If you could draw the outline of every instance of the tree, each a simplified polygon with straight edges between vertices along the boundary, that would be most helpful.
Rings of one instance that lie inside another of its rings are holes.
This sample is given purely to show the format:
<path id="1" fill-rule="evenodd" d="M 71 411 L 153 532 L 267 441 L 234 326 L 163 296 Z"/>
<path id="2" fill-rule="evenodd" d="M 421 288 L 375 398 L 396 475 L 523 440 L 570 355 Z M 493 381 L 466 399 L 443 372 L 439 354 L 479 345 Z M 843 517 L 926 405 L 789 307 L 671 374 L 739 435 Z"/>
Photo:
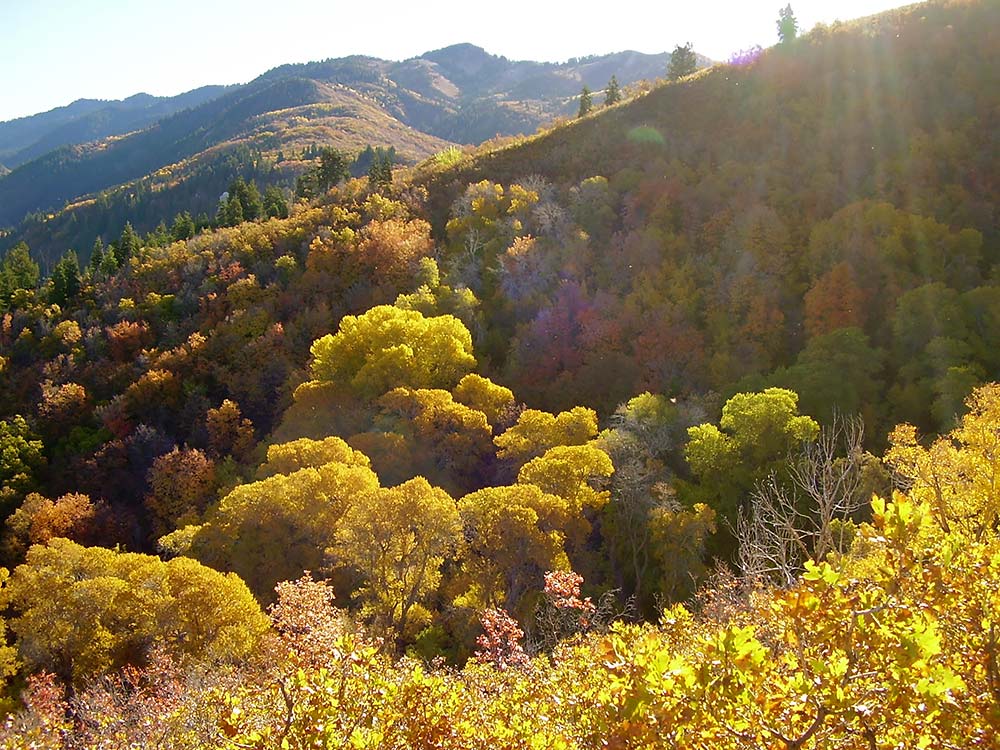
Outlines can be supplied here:
<path id="1" fill-rule="evenodd" d="M 182 529 L 161 539 L 161 546 L 174 552 L 188 554 L 217 569 L 234 571 L 244 579 L 256 595 L 263 600 L 271 599 L 277 581 L 297 579 L 305 570 L 317 570 L 323 565 L 325 550 L 332 545 L 340 519 L 355 502 L 363 502 L 379 489 L 379 478 L 366 466 L 329 463 L 317 468 L 305 468 L 288 475 L 278 474 L 234 489 L 206 514 L 206 522 L 201 526 Z"/>
<path id="2" fill-rule="evenodd" d="M 526 410 L 519 415 L 517 422 L 494 440 L 498 449 L 498 457 L 512 462 L 518 467 L 556 446 L 567 446 L 582 445 L 597 436 L 597 414 L 591 409 L 579 406 L 557 415 L 533 409 Z"/>
<path id="3" fill-rule="evenodd" d="M 790 3 L 784 8 L 779 11 L 779 17 L 776 23 L 779 39 L 779 43 L 783 45 L 793 42 L 797 38 L 798 25 Z"/>
<path id="4" fill-rule="evenodd" d="M 392 186 L 392 165 L 391 158 L 380 150 L 375 155 L 368 170 L 369 188 L 374 192 L 381 192 Z"/>
<path id="5" fill-rule="evenodd" d="M 502 606 L 509 611 L 524 615 L 521 605 L 526 594 L 533 590 L 540 591 L 543 585 L 543 576 L 546 571 L 568 569 L 569 563 L 564 546 L 564 531 L 571 519 L 569 503 L 559 496 L 548 494 L 533 484 L 519 484 L 510 486 L 483 489 L 461 498 L 457 504 L 465 526 L 466 550 L 465 563 L 485 606 Z"/>
<path id="6" fill-rule="evenodd" d="M 489 379 L 474 373 L 469 373 L 453 388 L 452 395 L 456 401 L 484 414 L 491 425 L 496 426 L 505 414 L 516 402 L 512 391 L 505 387 L 494 383 Z"/>
<path id="7" fill-rule="evenodd" d="M 582 118 L 591 112 L 593 106 L 591 93 L 588 87 L 584 85 L 581 91 L 579 102 L 578 118 Z"/>
<path id="8" fill-rule="evenodd" d="M 140 237 L 134 230 L 130 222 L 126 222 L 125 226 L 117 243 L 113 246 L 115 259 L 119 268 L 123 267 L 129 259 L 136 255 L 141 248 L 142 244 Z"/>
<path id="9" fill-rule="evenodd" d="M 176 214 L 170 229 L 170 238 L 174 241 L 182 241 L 192 238 L 196 232 L 196 225 L 190 213 L 186 211 Z"/>
<path id="10" fill-rule="evenodd" d="M 0 298 L 5 302 L 9 302 L 14 292 L 22 289 L 33 290 L 37 287 L 40 276 L 40 270 L 38 265 L 31 257 L 27 243 L 20 242 L 7 252 L 0 268 Z"/>
<path id="11" fill-rule="evenodd" d="M 428 318 L 417 312 L 384 305 L 375 307 L 360 316 L 344 316 L 337 335 L 327 335 L 314 342 L 311 349 L 313 361 L 310 371 L 316 380 L 344 383 L 361 395 L 374 398 L 397 386 L 416 388 L 451 388 L 475 367 L 471 335 L 458 318 L 448 315 Z"/>
<path id="12" fill-rule="evenodd" d="M 198 522 L 210 502 L 215 499 L 216 479 L 216 470 L 214 462 L 198 449 L 176 449 L 156 458 L 148 475 L 150 490 L 144 502 L 151 517 L 154 535 L 158 537 L 180 527 Z"/>
<path id="13" fill-rule="evenodd" d="M 462 540 L 462 524 L 455 502 L 444 490 L 432 486 L 421 476 L 393 488 L 381 489 L 349 508 L 338 529 L 333 550 L 337 560 L 358 570 L 366 579 L 361 594 L 374 620 L 380 626 L 395 629 L 400 637 L 406 637 L 409 618 L 414 608 L 436 590 L 441 579 L 440 568 L 446 558 L 450 557 Z"/>
<path id="14" fill-rule="evenodd" d="M 156 557 L 81 546 L 66 539 L 55 538 L 46 545 L 31 547 L 25 563 L 16 569 L 2 595 L 3 603 L 20 613 L 9 624 L 18 637 L 19 656 L 30 670 L 51 670 L 68 685 L 131 663 L 142 663 L 151 645 L 161 645 L 178 656 L 186 654 L 204 660 L 236 660 L 251 652 L 269 624 L 243 582 L 233 574 L 223 575 L 190 559 L 180 558 L 164 563 Z"/>
<path id="15" fill-rule="evenodd" d="M 787 483 L 782 483 L 773 475 L 758 483 L 751 494 L 749 506 L 739 512 L 737 530 L 740 547 L 740 564 L 743 574 L 755 580 L 767 580 L 778 585 L 792 586 L 802 572 L 807 561 L 825 559 L 830 552 L 844 553 L 852 541 L 852 522 L 857 511 L 870 499 L 871 491 L 864 485 L 866 464 L 878 460 L 863 451 L 864 428 L 861 419 L 837 416 L 828 427 L 823 428 L 815 441 L 805 444 L 790 463 Z"/>
<path id="16" fill-rule="evenodd" d="M 819 426 L 811 417 L 798 415 L 798 397 L 795 392 L 778 388 L 769 388 L 759 393 L 737 393 L 725 404 L 719 426 L 706 423 L 688 429 L 689 441 L 685 449 L 685 457 L 699 484 L 692 498 L 706 503 L 719 513 L 721 519 L 731 525 L 736 524 L 737 512 L 756 483 L 786 467 L 790 452 L 815 439 L 819 432 Z"/>
<path id="17" fill-rule="evenodd" d="M 4 518 L 14 510 L 24 496 L 34 485 L 35 475 L 45 464 L 43 443 L 35 436 L 22 416 L 17 415 L 0 422 L 0 517 Z"/>
<path id="18" fill-rule="evenodd" d="M 668 78 L 671 80 L 677 80 L 693 73 L 697 70 L 697 59 L 690 42 L 684 45 L 677 45 L 671 54 L 668 69 Z"/>
<path id="19" fill-rule="evenodd" d="M 272 185 L 266 188 L 263 197 L 263 207 L 264 215 L 269 218 L 287 219 L 289 215 L 289 207 L 283 191 L 276 186 Z"/>
<path id="20" fill-rule="evenodd" d="M 76 297 L 81 287 L 80 270 L 78 258 L 75 251 L 69 250 L 60 259 L 53 270 L 51 277 L 51 285 L 50 299 L 53 303 L 63 306 L 69 301 Z"/>
<path id="21" fill-rule="evenodd" d="M 370 467 L 370 460 L 366 455 L 350 447 L 345 441 L 338 437 L 332 436 L 319 440 L 304 438 L 285 443 L 270 446 L 267 451 L 267 461 L 258 468 L 257 477 L 262 479 L 278 474 L 289 475 L 303 468 L 317 468 L 330 463 L 339 463 L 350 466 Z"/>
<path id="22" fill-rule="evenodd" d="M 605 106 L 611 106 L 620 102 L 622 98 L 620 87 L 616 77 L 613 74 L 605 90 Z"/>
<path id="23" fill-rule="evenodd" d="M 320 163 L 316 170 L 316 183 L 319 191 L 324 192 L 337 185 L 342 181 L 350 177 L 350 172 L 347 160 L 343 154 L 335 149 L 325 147 L 320 153 Z"/>

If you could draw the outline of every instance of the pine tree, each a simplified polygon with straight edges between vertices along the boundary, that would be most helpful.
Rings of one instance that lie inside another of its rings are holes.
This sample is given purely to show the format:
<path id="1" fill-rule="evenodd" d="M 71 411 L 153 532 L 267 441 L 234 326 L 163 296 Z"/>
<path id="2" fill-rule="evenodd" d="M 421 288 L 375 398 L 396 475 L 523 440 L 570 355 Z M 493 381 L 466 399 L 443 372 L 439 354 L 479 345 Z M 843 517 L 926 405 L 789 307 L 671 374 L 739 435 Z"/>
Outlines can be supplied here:
<path id="1" fill-rule="evenodd" d="M 591 93 L 588 87 L 584 85 L 581 91 L 580 98 L 579 111 L 577 117 L 582 118 L 591 112 L 593 106 Z"/>
<path id="2" fill-rule="evenodd" d="M 79 261 L 75 251 L 69 250 L 62 257 L 53 270 L 51 281 L 50 301 L 61 306 L 73 298 L 79 293 L 81 285 Z"/>
<path id="3" fill-rule="evenodd" d="M 697 70 L 697 58 L 692 48 L 692 44 L 689 42 L 684 45 L 677 45 L 671 54 L 668 69 L 668 78 L 671 80 L 677 80 L 693 73 Z"/>
<path id="4" fill-rule="evenodd" d="M 9 301 L 12 294 L 20 289 L 34 290 L 37 286 L 40 276 L 40 270 L 38 264 L 32 259 L 26 243 L 20 242 L 7 252 L 0 269 L 0 297 L 5 301 Z"/>
<path id="5" fill-rule="evenodd" d="M 317 173 L 317 186 L 320 191 L 324 192 L 337 185 L 343 180 L 348 178 L 350 174 L 347 161 L 339 151 L 331 148 L 324 148 L 320 154 L 320 163 Z"/>
<path id="6" fill-rule="evenodd" d="M 373 192 L 381 192 L 392 185 L 392 165 L 391 158 L 388 153 L 381 149 L 378 149 L 368 170 L 369 186 Z"/>
<path id="7" fill-rule="evenodd" d="M 798 25 L 790 3 L 783 9 L 779 10 L 779 17 L 776 23 L 780 44 L 785 45 L 790 43 L 797 38 Z"/>
<path id="8" fill-rule="evenodd" d="M 103 260 L 105 252 L 105 247 L 101 237 L 98 236 L 95 240 L 92 249 L 88 265 L 93 270 L 99 269 Z"/>
<path id="9" fill-rule="evenodd" d="M 605 106 L 611 106 L 620 102 L 622 98 L 619 84 L 614 74 L 607 85 L 605 92 Z"/>
<path id="10" fill-rule="evenodd" d="M 176 215 L 171 226 L 170 234 L 172 241 L 181 241 L 189 239 L 196 233 L 196 229 L 194 221 L 189 213 L 185 211 Z"/>
<path id="11" fill-rule="evenodd" d="M 127 263 L 128 259 L 136 255 L 142 245 L 141 240 L 138 235 L 134 230 L 130 222 L 127 222 L 123 230 L 118 242 L 115 246 L 115 255 L 116 263 L 118 268 L 122 267 Z"/>
<path id="12" fill-rule="evenodd" d="M 263 198 L 264 213 L 266 217 L 283 219 L 289 217 L 289 208 L 284 194 L 281 189 L 273 185 L 266 188 Z"/>

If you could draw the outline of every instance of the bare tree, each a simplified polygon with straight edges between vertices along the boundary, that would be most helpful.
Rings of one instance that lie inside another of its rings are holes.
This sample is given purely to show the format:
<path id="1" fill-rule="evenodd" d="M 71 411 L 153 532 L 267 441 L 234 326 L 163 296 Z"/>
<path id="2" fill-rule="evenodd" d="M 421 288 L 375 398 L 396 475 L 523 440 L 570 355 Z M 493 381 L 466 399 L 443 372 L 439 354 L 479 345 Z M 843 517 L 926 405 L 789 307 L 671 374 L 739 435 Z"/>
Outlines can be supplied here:
<path id="1" fill-rule="evenodd" d="M 788 476 L 783 481 L 773 474 L 756 486 L 751 494 L 749 506 L 740 510 L 737 523 L 737 533 L 740 544 L 739 558 L 744 575 L 753 578 L 770 579 L 780 585 L 792 585 L 809 559 L 821 560 L 831 552 L 842 552 L 845 545 L 844 523 L 850 520 L 864 504 L 864 467 L 867 454 L 862 448 L 864 428 L 860 418 L 835 415 L 832 424 L 822 430 L 817 440 L 804 447 L 799 455 L 791 461 Z"/>

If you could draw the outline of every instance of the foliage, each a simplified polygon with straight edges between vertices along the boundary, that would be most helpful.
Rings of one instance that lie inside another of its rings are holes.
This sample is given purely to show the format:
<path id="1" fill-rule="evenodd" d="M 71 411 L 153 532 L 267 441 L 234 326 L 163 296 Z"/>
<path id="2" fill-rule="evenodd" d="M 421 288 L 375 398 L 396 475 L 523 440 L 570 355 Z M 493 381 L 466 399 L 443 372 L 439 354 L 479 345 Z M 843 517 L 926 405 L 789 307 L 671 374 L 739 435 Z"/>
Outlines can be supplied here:
<path id="1" fill-rule="evenodd" d="M 336 335 L 328 335 L 314 342 L 312 373 L 315 379 L 346 383 L 362 396 L 375 397 L 394 387 L 404 385 L 416 388 L 452 387 L 475 366 L 470 333 L 459 320 L 449 315 L 427 318 L 419 312 L 379 305 L 360 316 L 345 316 Z"/>
<path id="2" fill-rule="evenodd" d="M 440 568 L 445 559 L 452 556 L 461 541 L 462 526 L 454 500 L 443 490 L 431 486 L 425 479 L 418 477 L 391 489 L 382 489 L 365 498 L 358 499 L 347 512 L 337 532 L 333 550 L 338 562 L 354 567 L 364 576 L 365 582 L 360 593 L 377 627 L 394 629 L 401 636 L 406 634 L 413 607 L 424 602 L 440 583 Z"/>
<path id="3" fill-rule="evenodd" d="M 670 60 L 667 73 L 670 80 L 677 80 L 694 73 L 697 68 L 697 59 L 690 42 L 684 45 L 676 45 L 670 56 Z"/>
<path id="4" fill-rule="evenodd" d="M 779 17 L 777 21 L 777 27 L 779 42 L 784 45 L 792 42 L 796 39 L 798 30 L 798 24 L 790 4 L 779 10 Z"/>
<path id="5" fill-rule="evenodd" d="M 19 613 L 9 624 L 18 637 L 18 654 L 27 667 L 52 671 L 69 684 L 144 658 L 146 648 L 153 643 L 163 644 L 178 654 L 199 658 L 238 659 L 249 653 L 268 624 L 246 586 L 233 575 L 224 576 L 189 559 L 180 558 L 164 563 L 155 557 L 80 546 L 66 539 L 52 539 L 47 545 L 31 547 L 26 562 L 15 570 L 3 592 L 4 602 Z"/>

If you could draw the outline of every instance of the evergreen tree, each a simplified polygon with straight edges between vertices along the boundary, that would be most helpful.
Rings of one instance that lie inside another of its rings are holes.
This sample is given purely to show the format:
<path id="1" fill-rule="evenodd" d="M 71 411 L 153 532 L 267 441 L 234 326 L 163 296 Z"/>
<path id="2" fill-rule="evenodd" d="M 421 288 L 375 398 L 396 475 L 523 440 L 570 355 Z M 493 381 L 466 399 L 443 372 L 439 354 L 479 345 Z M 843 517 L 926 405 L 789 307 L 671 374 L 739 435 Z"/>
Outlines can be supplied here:
<path id="1" fill-rule="evenodd" d="M 5 302 L 9 301 L 14 292 L 20 289 L 26 289 L 33 290 L 37 287 L 40 276 L 39 265 L 32 260 L 27 243 L 20 242 L 7 252 L 0 270 L 0 296 Z"/>
<path id="2" fill-rule="evenodd" d="M 677 80 L 693 73 L 697 70 L 697 60 L 692 48 L 692 44 L 690 42 L 684 45 L 677 45 L 671 54 L 668 70 L 668 78 L 671 80 Z"/>
<path id="3" fill-rule="evenodd" d="M 121 268 L 127 263 L 128 259 L 137 254 L 142 245 L 140 237 L 134 230 L 130 222 L 127 222 L 118 241 L 114 246 L 114 251 L 116 263 L 116 267 Z"/>
<path id="4" fill-rule="evenodd" d="M 195 223 L 189 212 L 186 211 L 176 215 L 170 229 L 170 236 L 173 241 L 181 241 L 189 239 L 195 235 L 196 231 Z"/>
<path id="5" fill-rule="evenodd" d="M 790 3 L 783 9 L 779 10 L 779 17 L 776 23 L 780 44 L 784 45 L 790 43 L 797 38 L 798 25 Z"/>
<path id="6" fill-rule="evenodd" d="M 114 275 L 118 268 L 117 256 L 113 242 L 104 253 L 98 269 L 102 277 L 109 278 Z"/>
<path id="7" fill-rule="evenodd" d="M 592 109 L 593 106 L 591 93 L 588 87 L 584 85 L 581 91 L 580 98 L 579 109 L 577 117 L 581 118 L 588 114 Z"/>
<path id="8" fill-rule="evenodd" d="M 316 170 L 310 169 L 298 177 L 296 181 L 295 195 L 297 199 L 303 199 L 310 200 L 315 197 L 318 191 L 317 174 Z"/>
<path id="9" fill-rule="evenodd" d="M 98 236 L 95 240 L 92 249 L 88 265 L 92 271 L 99 269 L 104 258 L 105 251 L 105 247 L 101 237 Z"/>
<path id="10" fill-rule="evenodd" d="M 317 173 L 317 186 L 320 191 L 324 192 L 337 185 L 343 180 L 348 178 L 350 174 L 347 161 L 341 153 L 335 149 L 325 147 L 320 154 L 320 163 Z"/>
<path id="11" fill-rule="evenodd" d="M 605 90 L 605 106 L 611 106 L 620 102 L 622 97 L 619 84 L 615 76 L 613 74 Z"/>
<path id="12" fill-rule="evenodd" d="M 381 192 L 392 185 L 392 167 L 390 155 L 379 148 L 368 170 L 369 187 L 372 192 Z"/>
<path id="13" fill-rule="evenodd" d="M 264 215 L 268 218 L 278 218 L 283 219 L 289 217 L 289 207 L 283 191 L 277 187 L 272 185 L 266 188 L 263 197 L 263 205 Z"/>
<path id="14" fill-rule="evenodd" d="M 50 301 L 61 306 L 65 305 L 67 301 L 71 300 L 79 293 L 81 285 L 79 261 L 76 252 L 70 249 L 62 257 L 56 265 L 51 276 Z"/>

